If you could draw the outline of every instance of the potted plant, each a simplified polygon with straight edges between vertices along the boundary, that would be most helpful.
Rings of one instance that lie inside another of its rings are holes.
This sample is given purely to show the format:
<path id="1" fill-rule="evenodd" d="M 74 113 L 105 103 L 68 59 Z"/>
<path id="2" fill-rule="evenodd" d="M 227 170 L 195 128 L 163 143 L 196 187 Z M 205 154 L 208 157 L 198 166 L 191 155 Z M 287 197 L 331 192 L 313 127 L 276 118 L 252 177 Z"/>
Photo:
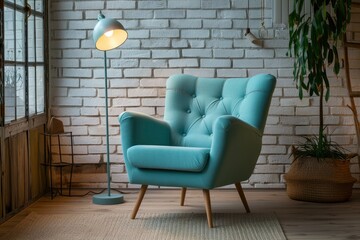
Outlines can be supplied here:
<path id="1" fill-rule="evenodd" d="M 318 202 L 339 202 L 348 200 L 352 192 L 352 187 L 356 179 L 351 176 L 349 166 L 349 160 L 355 155 L 349 154 L 340 146 L 332 141 L 326 133 L 326 129 L 324 125 L 323 104 L 330 98 L 330 86 L 327 71 L 330 66 L 336 75 L 340 72 L 340 64 L 338 52 L 338 47 L 341 42 L 346 31 L 346 27 L 350 20 L 351 0 L 311 0 L 312 17 L 302 13 L 304 0 L 294 0 L 294 9 L 289 16 L 289 55 L 294 58 L 293 76 L 299 93 L 299 98 L 302 99 L 305 91 L 311 96 L 319 96 L 319 126 L 318 135 L 303 138 L 305 142 L 293 148 L 294 160 L 289 171 L 284 177 L 287 184 L 287 193 L 290 198 L 298 200 Z"/>

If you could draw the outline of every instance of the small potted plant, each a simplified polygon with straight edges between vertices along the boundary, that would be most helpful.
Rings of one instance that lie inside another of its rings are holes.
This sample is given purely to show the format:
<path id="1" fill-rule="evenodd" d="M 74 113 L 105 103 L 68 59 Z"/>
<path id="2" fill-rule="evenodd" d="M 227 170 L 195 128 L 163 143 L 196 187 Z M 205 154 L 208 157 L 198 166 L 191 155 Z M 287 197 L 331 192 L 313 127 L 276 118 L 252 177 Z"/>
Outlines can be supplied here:
<path id="1" fill-rule="evenodd" d="M 348 200 L 352 192 L 352 187 L 356 179 L 350 175 L 349 161 L 355 154 L 347 154 L 343 148 L 332 141 L 326 133 L 324 124 L 323 103 L 330 98 L 330 85 L 327 72 L 330 65 L 336 75 L 340 72 L 338 48 L 346 31 L 346 27 L 350 20 L 351 0 L 311 0 L 313 17 L 302 13 L 304 0 L 295 0 L 294 9 L 289 16 L 289 56 L 294 58 L 293 76 L 299 93 L 299 98 L 302 99 L 305 91 L 311 96 L 319 96 L 319 124 L 318 135 L 305 137 L 305 142 L 293 148 L 292 154 L 294 159 L 289 171 L 284 175 L 287 185 L 287 193 L 290 198 L 298 200 L 318 202 L 339 202 Z"/>

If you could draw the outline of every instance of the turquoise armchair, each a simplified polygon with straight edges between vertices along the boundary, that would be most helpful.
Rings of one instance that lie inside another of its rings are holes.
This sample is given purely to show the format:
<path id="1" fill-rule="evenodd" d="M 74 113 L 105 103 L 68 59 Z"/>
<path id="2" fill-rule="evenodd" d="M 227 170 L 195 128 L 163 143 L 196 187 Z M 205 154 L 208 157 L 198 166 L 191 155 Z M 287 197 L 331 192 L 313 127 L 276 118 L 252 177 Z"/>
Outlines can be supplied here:
<path id="1" fill-rule="evenodd" d="M 145 193 L 148 185 L 182 187 L 180 204 L 184 205 L 185 196 L 187 188 L 195 188 L 203 190 L 209 228 L 213 226 L 209 190 L 218 187 L 234 183 L 246 210 L 250 212 L 246 199 L 242 190 L 240 182 L 246 180 L 251 176 L 261 150 L 262 142 L 262 136 L 272 96 L 276 82 L 274 76 L 266 74 L 260 74 L 249 78 L 232 78 L 228 79 L 214 78 L 200 78 L 189 75 L 173 75 L 167 81 L 166 90 L 164 120 L 159 120 L 143 114 L 132 112 L 124 112 L 119 117 L 122 145 L 125 163 L 130 183 L 142 185 L 137 202 L 130 218 L 135 218 Z"/>

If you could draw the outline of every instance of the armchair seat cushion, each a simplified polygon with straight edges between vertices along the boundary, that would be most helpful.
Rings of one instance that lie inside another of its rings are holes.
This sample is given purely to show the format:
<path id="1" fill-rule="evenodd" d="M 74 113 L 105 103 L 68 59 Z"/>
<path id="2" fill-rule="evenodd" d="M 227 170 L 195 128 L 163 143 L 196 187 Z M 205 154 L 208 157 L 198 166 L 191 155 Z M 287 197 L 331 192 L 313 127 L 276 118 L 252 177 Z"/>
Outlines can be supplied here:
<path id="1" fill-rule="evenodd" d="M 210 148 L 185 147 L 171 146 L 149 145 L 136 145 L 129 148 L 127 152 L 128 159 L 131 165 L 137 168 L 149 169 L 172 170 L 177 171 L 200 172 L 204 169 L 208 162 L 210 153 Z"/>

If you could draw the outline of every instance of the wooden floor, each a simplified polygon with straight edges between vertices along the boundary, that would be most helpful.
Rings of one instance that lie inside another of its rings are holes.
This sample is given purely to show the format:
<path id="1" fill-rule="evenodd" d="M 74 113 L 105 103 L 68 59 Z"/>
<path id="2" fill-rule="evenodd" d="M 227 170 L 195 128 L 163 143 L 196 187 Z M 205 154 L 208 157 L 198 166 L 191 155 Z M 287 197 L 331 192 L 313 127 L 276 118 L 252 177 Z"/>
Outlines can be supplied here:
<path id="1" fill-rule="evenodd" d="M 325 240 L 360 239 L 360 190 L 354 190 L 352 198 L 348 203 L 324 204 L 303 202 L 291 200 L 287 197 L 285 190 L 250 190 L 244 189 L 250 208 L 253 213 L 260 212 L 272 212 L 276 214 L 288 239 Z M 0 225 L 0 235 L 12 228 L 28 215 L 31 212 L 53 214 L 65 213 L 114 212 L 128 213 L 129 217 L 137 196 L 138 190 L 127 190 L 124 196 L 126 202 L 122 204 L 109 206 L 97 205 L 92 204 L 91 194 L 84 197 L 57 197 L 51 201 L 49 196 L 43 197 L 26 209 L 4 223 Z M 196 190 L 189 190 L 187 194 L 184 207 L 179 206 L 180 196 L 180 190 L 161 190 L 149 189 L 146 194 L 139 211 L 156 212 L 205 212 L 202 191 Z M 231 190 L 218 189 L 210 192 L 213 212 L 246 212 L 235 189 Z"/>

